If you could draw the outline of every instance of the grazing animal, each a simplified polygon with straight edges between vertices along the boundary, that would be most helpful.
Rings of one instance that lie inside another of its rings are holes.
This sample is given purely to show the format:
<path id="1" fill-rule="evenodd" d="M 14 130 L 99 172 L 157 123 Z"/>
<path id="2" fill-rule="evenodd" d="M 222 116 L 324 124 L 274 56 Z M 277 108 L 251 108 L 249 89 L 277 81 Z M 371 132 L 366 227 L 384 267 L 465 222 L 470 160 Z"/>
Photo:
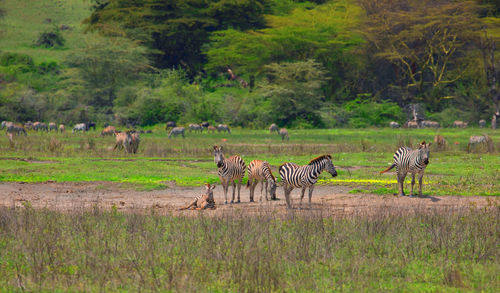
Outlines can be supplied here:
<path id="1" fill-rule="evenodd" d="M 262 193 L 265 182 L 265 197 L 268 201 L 268 192 L 270 195 L 272 200 L 276 200 L 276 189 L 277 185 L 276 180 L 271 171 L 270 165 L 267 161 L 257 160 L 252 160 L 248 166 L 248 177 L 247 188 L 250 188 L 250 202 L 254 202 L 254 196 L 255 188 L 259 181 L 261 181 L 261 194 L 260 201 L 262 201 Z"/>
<path id="2" fill-rule="evenodd" d="M 23 125 L 19 124 L 12 124 L 7 127 L 7 133 L 15 134 L 20 135 L 18 134 L 23 133 L 26 137 L 27 133 Z"/>
<path id="3" fill-rule="evenodd" d="M 96 128 L 96 123 L 92 122 L 89 122 L 85 124 L 86 126 L 86 131 L 88 131 L 92 128 L 95 132 Z"/>
<path id="4" fill-rule="evenodd" d="M 60 124 L 59 127 L 59 131 L 62 133 L 66 132 L 65 131 L 65 125 L 64 124 Z"/>
<path id="5" fill-rule="evenodd" d="M 243 160 L 240 156 L 235 155 L 230 157 L 226 159 L 223 154 L 223 147 L 214 146 L 214 161 L 217 165 L 219 178 L 223 187 L 225 200 L 225 204 L 227 204 L 227 193 L 229 188 L 229 184 L 232 184 L 233 188 L 232 198 L 231 203 L 234 203 L 236 184 L 238 189 L 238 198 L 237 203 L 241 202 L 240 201 L 240 191 L 242 180 L 244 176 L 245 172 L 245 164 Z"/>
<path id="6" fill-rule="evenodd" d="M 168 130 L 170 128 L 176 127 L 176 123 L 173 121 L 168 121 L 166 124 L 166 128 L 164 129 Z"/>
<path id="7" fill-rule="evenodd" d="M 7 121 L 2 121 L 0 127 L 0 129 L 3 129 L 8 127 L 8 126 L 13 124 L 13 122 Z"/>
<path id="8" fill-rule="evenodd" d="M 186 207 L 180 208 L 180 210 L 193 209 L 199 210 L 208 209 L 215 209 L 215 202 L 213 194 L 213 189 L 217 186 L 215 185 L 211 185 L 207 183 L 205 186 L 206 190 L 204 194 L 195 197 L 193 201 L 188 205 Z"/>
<path id="9" fill-rule="evenodd" d="M 115 131 L 116 133 L 116 128 L 113 126 L 107 126 L 107 127 L 103 129 L 100 135 L 102 137 L 109 135 L 109 136 L 114 135 Z"/>
<path id="10" fill-rule="evenodd" d="M 399 123 L 392 121 L 389 123 L 389 126 L 392 128 L 398 128 L 400 127 Z"/>
<path id="11" fill-rule="evenodd" d="M 139 133 L 135 132 L 130 132 L 131 143 L 130 144 L 130 151 L 135 154 L 136 154 L 139 147 L 140 141 L 140 137 Z"/>
<path id="12" fill-rule="evenodd" d="M 40 122 L 37 122 L 33 123 L 33 129 L 36 131 L 42 130 L 43 131 L 47 131 L 48 133 L 48 128 L 46 124 L 47 123 Z"/>
<path id="13" fill-rule="evenodd" d="M 396 167 L 397 179 L 398 180 L 399 196 L 404 196 L 404 183 L 407 173 L 411 173 L 412 177 L 410 193 L 410 196 L 413 196 L 413 189 L 415 182 L 415 175 L 418 174 L 419 184 L 419 196 L 422 196 L 422 181 L 425 169 L 429 163 L 430 153 L 430 147 L 432 143 L 428 144 L 424 141 L 419 144 L 418 149 L 413 150 L 413 149 L 406 147 L 400 147 L 393 156 L 395 162 L 390 167 L 385 170 L 380 172 L 380 174 L 384 173 Z"/>
<path id="14" fill-rule="evenodd" d="M 309 208 L 313 207 L 311 201 L 315 183 L 316 183 L 320 174 L 325 170 L 329 172 L 334 177 L 338 176 L 336 170 L 333 164 L 331 155 L 323 155 L 311 160 L 308 165 L 300 166 L 294 163 L 284 163 L 279 168 L 279 173 L 283 184 L 287 208 L 292 209 L 290 194 L 294 188 L 301 188 L 300 208 L 302 205 L 302 200 L 304 196 L 306 188 L 309 188 Z"/>
<path id="15" fill-rule="evenodd" d="M 410 128 L 419 128 L 419 126 L 418 122 L 414 121 L 408 121 L 407 123 L 407 127 Z"/>
<path id="16" fill-rule="evenodd" d="M 486 121 L 484 119 L 480 119 L 482 120 L 479 120 L 479 126 L 480 128 L 484 128 L 486 125 Z"/>
<path id="17" fill-rule="evenodd" d="M 219 124 L 217 127 L 218 132 L 226 132 L 230 134 L 231 134 L 230 127 L 229 129 L 228 125 L 224 124 Z"/>
<path id="18" fill-rule="evenodd" d="M 30 130 L 34 129 L 33 128 L 33 123 L 30 121 L 26 122 L 24 125 L 25 129 Z"/>
<path id="19" fill-rule="evenodd" d="M 208 128 L 210 126 L 209 122 L 202 122 L 201 125 L 203 128 Z"/>
<path id="20" fill-rule="evenodd" d="M 461 128 L 465 128 L 469 125 L 468 124 L 467 122 L 459 121 L 454 121 L 453 126 L 454 127 Z"/>
<path id="21" fill-rule="evenodd" d="M 486 147 L 489 153 L 493 151 L 493 142 L 491 138 L 487 135 L 486 134 L 482 136 L 471 136 L 467 147 L 467 152 L 470 152 L 478 147 Z"/>
<path id="22" fill-rule="evenodd" d="M 273 123 L 273 124 L 270 125 L 269 129 L 270 133 L 274 132 L 275 130 L 278 134 L 279 130 L 279 129 L 277 125 Z"/>
<path id="23" fill-rule="evenodd" d="M 447 141 L 445 139 L 442 135 L 436 135 L 434 138 L 434 142 L 437 147 L 439 150 L 443 150 L 445 149 L 447 145 Z"/>
<path id="24" fill-rule="evenodd" d="M 198 132 L 203 132 L 203 129 L 201 125 L 197 124 L 189 124 L 188 128 L 190 133 L 192 132 L 190 131 L 195 131 L 195 133 Z"/>
<path id="25" fill-rule="evenodd" d="M 48 125 L 48 131 L 53 131 L 53 130 L 57 132 L 58 131 L 56 123 L 52 122 L 51 121 Z"/>
<path id="26" fill-rule="evenodd" d="M 128 153 L 130 153 L 132 148 L 131 146 L 132 144 L 132 140 L 131 136 L 129 132 L 115 132 L 115 145 L 113 149 L 114 150 L 123 148 Z"/>
<path id="27" fill-rule="evenodd" d="M 168 135 L 169 140 L 173 134 L 174 138 L 175 137 L 180 134 L 181 134 L 184 139 L 185 137 L 185 128 L 183 127 L 175 127 L 173 128 L 172 128 Z"/>
<path id="28" fill-rule="evenodd" d="M 10 146 L 13 147 L 14 147 L 15 143 L 14 145 L 13 137 L 13 133 L 7 133 L 7 137 L 9 141 Z"/>
<path id="29" fill-rule="evenodd" d="M 214 132 L 217 131 L 217 128 L 213 126 L 209 125 L 211 126 L 208 126 L 207 131 L 212 133 L 216 133 Z"/>
<path id="30" fill-rule="evenodd" d="M 87 128 L 85 123 L 78 123 L 80 124 L 76 124 L 73 129 L 72 132 L 73 133 L 82 131 L 83 132 L 87 131 Z"/>
<path id="31" fill-rule="evenodd" d="M 289 134 L 287 129 L 285 128 L 281 128 L 278 133 L 281 137 L 283 142 L 284 141 L 285 137 L 288 142 L 289 140 Z"/>
<path id="32" fill-rule="evenodd" d="M 425 120 L 421 122 L 422 129 L 423 128 L 439 128 L 440 126 L 439 122 L 435 121 Z"/>

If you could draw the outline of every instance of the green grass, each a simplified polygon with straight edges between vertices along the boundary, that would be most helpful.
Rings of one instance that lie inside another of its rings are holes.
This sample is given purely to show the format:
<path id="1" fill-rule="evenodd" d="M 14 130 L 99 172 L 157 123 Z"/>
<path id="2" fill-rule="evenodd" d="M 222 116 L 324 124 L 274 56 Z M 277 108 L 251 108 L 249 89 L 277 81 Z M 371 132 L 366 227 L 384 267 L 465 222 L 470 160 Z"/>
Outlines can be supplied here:
<path id="1" fill-rule="evenodd" d="M 252 291 L 307 292 L 356 291 L 427 292 L 458 292 L 467 291 L 498 292 L 500 287 L 499 242 L 499 209 L 493 205 L 481 210 L 468 209 L 437 212 L 415 208 L 415 213 L 406 214 L 382 208 L 374 212 L 372 217 L 333 218 L 312 212 L 301 216 L 293 212 L 283 215 L 267 212 L 250 216 L 237 212 L 216 216 L 174 217 L 156 215 L 153 210 L 150 215 L 122 214 L 115 211 L 75 211 L 71 215 L 43 210 L 33 210 L 27 203 L 23 209 L 0 208 L 0 291 L 60 291 L 113 292 L 118 291 L 245 292 Z"/>
<path id="2" fill-rule="evenodd" d="M 73 50 L 85 46 L 82 33 L 83 29 L 81 22 L 90 15 L 90 9 L 91 1 L 77 0 L 66 0 L 62 1 L 56 0 L 30 1 L 32 0 L 4 0 L 1 3 L 7 14 L 0 20 L 1 34 L 0 51 L 8 51 L 27 54 L 33 57 L 36 63 L 51 61 L 61 62 Z M 34 46 L 34 42 L 38 37 L 40 33 L 50 30 L 55 26 L 59 27 L 64 24 L 72 28 L 61 32 L 66 41 L 63 48 L 53 49 L 48 49 Z M 50 24 L 45 20 L 51 18 Z"/>
<path id="3" fill-rule="evenodd" d="M 223 144 L 227 155 L 240 154 L 247 164 L 254 159 L 263 159 L 269 161 L 276 176 L 278 166 L 285 162 L 307 164 L 310 159 L 325 153 L 332 153 L 335 166 L 339 167 L 339 176 L 333 179 L 324 173 L 318 184 L 348 185 L 358 191 L 384 194 L 396 192 L 396 179 L 394 174 L 377 174 L 392 162 L 392 155 L 399 145 L 409 143 L 413 145 L 422 140 L 432 140 L 434 131 L 427 130 L 353 129 L 318 130 L 291 130 L 292 141 L 282 143 L 279 137 L 264 130 L 235 129 L 232 134 L 187 134 L 186 138 L 168 139 L 165 132 L 157 126 L 152 134 L 143 134 L 138 155 L 129 155 L 111 149 L 114 144 L 114 137 L 99 138 L 99 131 L 82 134 L 61 134 L 31 133 L 26 137 L 18 137 L 12 148 L 5 137 L 0 137 L 0 181 L 44 182 L 49 180 L 60 182 L 107 181 L 131 184 L 141 189 L 165 188 L 167 180 L 182 186 L 197 186 L 206 182 L 218 182 L 212 151 L 212 144 Z M 465 153 L 465 145 L 470 135 L 481 131 L 473 129 L 468 130 L 442 129 L 441 133 L 450 141 L 458 141 L 458 145 L 452 144 L 447 151 L 431 151 L 431 162 L 426 170 L 424 195 L 500 195 L 499 153 Z M 487 130 L 495 142 L 500 140 L 499 134 Z"/>

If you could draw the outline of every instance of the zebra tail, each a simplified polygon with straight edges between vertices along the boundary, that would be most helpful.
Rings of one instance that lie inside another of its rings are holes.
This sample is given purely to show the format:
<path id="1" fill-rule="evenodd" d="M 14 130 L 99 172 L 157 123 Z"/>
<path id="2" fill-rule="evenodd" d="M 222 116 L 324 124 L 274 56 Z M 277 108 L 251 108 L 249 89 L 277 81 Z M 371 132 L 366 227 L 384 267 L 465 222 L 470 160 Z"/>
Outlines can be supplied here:
<path id="1" fill-rule="evenodd" d="M 383 171 L 379 171 L 381 172 L 378 174 L 382 174 L 387 172 L 392 169 L 397 165 L 395 163 L 390 166 L 390 167 Z"/>

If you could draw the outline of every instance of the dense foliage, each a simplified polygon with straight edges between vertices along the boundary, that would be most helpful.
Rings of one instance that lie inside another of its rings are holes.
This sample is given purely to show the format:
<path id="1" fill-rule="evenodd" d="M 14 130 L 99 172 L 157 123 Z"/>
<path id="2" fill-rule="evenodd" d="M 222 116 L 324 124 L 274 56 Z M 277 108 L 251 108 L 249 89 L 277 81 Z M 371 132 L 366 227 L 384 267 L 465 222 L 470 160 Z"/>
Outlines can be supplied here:
<path id="1" fill-rule="evenodd" d="M 402 1 L 376 0 L 285 1 L 271 0 L 187 0 L 183 1 L 137 0 L 92 0 L 75 23 L 83 23 L 81 29 L 56 22 L 56 12 L 47 10 L 41 25 L 19 46 L 11 47 L 0 45 L 0 120 L 56 120 L 70 123 L 85 120 L 115 123 L 148 125 L 173 120 L 182 123 L 209 121 L 249 127 L 262 127 L 270 123 L 299 128 L 345 126 L 362 127 L 372 125 L 384 126 L 391 120 L 403 122 L 407 119 L 400 109 L 411 103 L 424 103 L 430 117 L 448 126 L 450 120 L 464 120 L 476 123 L 480 119 L 489 120 L 494 112 L 499 80 L 496 43 L 500 38 L 499 1 L 406 0 Z M 3 20 L 6 24 L 17 21 L 11 5 L 5 5 Z M 56 8 L 74 14 L 73 0 Z M 7 40 L 12 40 L 8 30 L 15 30 L 12 25 L 3 30 Z M 14 37 L 21 40 L 28 32 L 22 31 Z"/>

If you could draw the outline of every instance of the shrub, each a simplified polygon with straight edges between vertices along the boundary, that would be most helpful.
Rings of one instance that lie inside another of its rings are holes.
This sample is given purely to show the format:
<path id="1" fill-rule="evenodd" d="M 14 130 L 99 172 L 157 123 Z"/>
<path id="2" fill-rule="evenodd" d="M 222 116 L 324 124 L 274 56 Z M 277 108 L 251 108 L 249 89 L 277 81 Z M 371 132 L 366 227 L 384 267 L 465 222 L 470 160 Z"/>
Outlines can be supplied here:
<path id="1" fill-rule="evenodd" d="M 360 128 L 370 126 L 387 126 L 390 121 L 397 121 L 402 122 L 404 119 L 404 115 L 400 107 L 396 103 L 384 101 L 380 103 L 368 100 L 361 100 L 359 97 L 351 101 L 345 103 L 344 107 L 349 114 L 350 118 L 348 124 L 353 127 Z"/>
<path id="2" fill-rule="evenodd" d="M 0 58 L 0 66 L 22 65 L 26 66 L 27 67 L 34 67 L 34 62 L 32 58 L 29 55 L 25 54 L 7 52 L 3 54 L 2 54 Z"/>
<path id="3" fill-rule="evenodd" d="M 47 48 L 57 47 L 61 47 L 64 45 L 65 41 L 62 35 L 59 30 L 60 29 L 54 29 L 54 30 L 46 32 L 41 33 L 35 42 L 36 45 L 39 46 Z"/>

